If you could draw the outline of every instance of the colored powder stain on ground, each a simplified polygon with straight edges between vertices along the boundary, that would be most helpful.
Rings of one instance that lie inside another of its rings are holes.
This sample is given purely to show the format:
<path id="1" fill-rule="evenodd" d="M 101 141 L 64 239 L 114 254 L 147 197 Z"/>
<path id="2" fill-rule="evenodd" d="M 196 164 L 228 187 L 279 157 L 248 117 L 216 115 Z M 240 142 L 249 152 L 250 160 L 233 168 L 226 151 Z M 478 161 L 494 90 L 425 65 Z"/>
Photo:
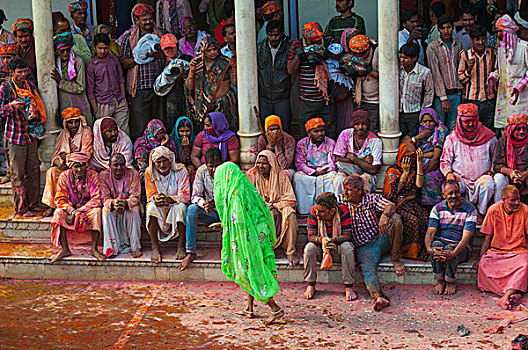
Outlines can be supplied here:
<path id="1" fill-rule="evenodd" d="M 319 291 L 314 300 L 306 301 L 301 298 L 305 286 L 301 284 L 281 284 L 281 291 L 275 300 L 286 310 L 286 316 L 277 324 L 265 327 L 262 322 L 269 314 L 268 306 L 258 303 L 255 308 L 257 319 L 248 319 L 235 313 L 245 306 L 245 294 L 233 283 L 197 282 L 85 282 L 1 280 L 0 288 L 0 349 L 52 349 L 56 348 L 97 349 L 333 349 L 504 349 L 517 334 L 528 332 L 528 322 L 517 323 L 505 329 L 503 334 L 488 334 L 483 331 L 493 328 L 501 321 L 484 318 L 501 310 L 496 305 L 496 297 L 477 291 L 473 286 L 462 286 L 454 297 L 432 296 L 429 286 L 385 286 L 385 292 L 391 299 L 391 306 L 382 312 L 374 312 L 364 286 L 358 286 L 359 301 L 345 302 L 342 285 L 318 285 Z M 469 335 L 462 338 L 455 333 L 459 323 L 471 330 Z"/>

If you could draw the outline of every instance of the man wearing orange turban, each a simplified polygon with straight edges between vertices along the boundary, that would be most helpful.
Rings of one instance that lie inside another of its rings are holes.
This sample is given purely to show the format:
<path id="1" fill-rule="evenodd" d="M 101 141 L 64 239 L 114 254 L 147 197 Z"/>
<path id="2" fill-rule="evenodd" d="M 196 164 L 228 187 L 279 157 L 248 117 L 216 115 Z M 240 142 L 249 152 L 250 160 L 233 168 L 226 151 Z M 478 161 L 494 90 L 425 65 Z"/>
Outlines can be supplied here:
<path id="1" fill-rule="evenodd" d="M 291 169 L 295 152 L 295 139 L 291 135 L 284 131 L 280 117 L 276 115 L 270 115 L 265 120 L 265 125 L 264 129 L 267 134 L 259 136 L 257 143 L 258 151 L 259 153 L 265 150 L 271 151 L 276 156 L 278 164 L 281 169 L 286 170 L 291 178 L 295 172 Z"/>

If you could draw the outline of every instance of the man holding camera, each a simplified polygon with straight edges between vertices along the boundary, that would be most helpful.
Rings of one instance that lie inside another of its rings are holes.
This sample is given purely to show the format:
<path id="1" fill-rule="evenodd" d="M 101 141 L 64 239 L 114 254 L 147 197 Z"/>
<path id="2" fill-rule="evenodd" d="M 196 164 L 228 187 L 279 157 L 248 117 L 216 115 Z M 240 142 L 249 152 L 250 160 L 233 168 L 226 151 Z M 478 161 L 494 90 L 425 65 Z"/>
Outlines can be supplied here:
<path id="1" fill-rule="evenodd" d="M 321 25 L 316 22 L 307 22 L 303 28 L 303 37 L 293 42 L 289 50 L 287 67 L 288 73 L 292 76 L 298 76 L 299 82 L 299 109 L 300 123 L 304 124 L 309 120 L 315 117 L 321 117 L 327 127 L 327 133 L 329 137 L 335 138 L 336 127 L 333 116 L 333 105 L 330 101 L 331 94 L 328 89 L 329 75 L 325 62 L 325 48 L 329 42 L 324 42 L 332 38 L 323 38 L 323 31 Z M 302 136 L 306 136 L 305 130 L 301 130 Z"/>

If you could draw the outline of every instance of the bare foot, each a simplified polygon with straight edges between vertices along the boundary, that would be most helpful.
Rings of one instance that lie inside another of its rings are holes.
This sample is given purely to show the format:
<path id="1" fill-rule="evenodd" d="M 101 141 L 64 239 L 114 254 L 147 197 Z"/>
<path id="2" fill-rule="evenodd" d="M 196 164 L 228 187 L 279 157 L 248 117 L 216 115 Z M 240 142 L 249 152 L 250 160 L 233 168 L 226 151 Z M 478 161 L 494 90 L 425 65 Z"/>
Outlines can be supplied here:
<path id="1" fill-rule="evenodd" d="M 290 255 L 288 256 L 287 257 L 288 261 L 291 266 L 295 266 L 299 264 L 300 260 L 297 256 L 298 255 Z"/>
<path id="2" fill-rule="evenodd" d="M 151 257 L 151 262 L 156 263 L 160 263 L 162 261 L 162 257 L 160 252 L 159 249 L 160 248 L 155 248 L 152 250 Z"/>
<path id="3" fill-rule="evenodd" d="M 444 295 L 452 295 L 456 293 L 457 289 L 456 284 L 453 282 L 447 282 L 446 285 L 444 293 Z"/>
<path id="4" fill-rule="evenodd" d="M 176 260 L 181 260 L 186 257 L 186 254 L 185 247 L 178 247 L 176 254 Z"/>
<path id="5" fill-rule="evenodd" d="M 304 298 L 308 300 L 312 299 L 315 293 L 315 286 L 308 285 L 306 290 L 303 295 Z"/>
<path id="6" fill-rule="evenodd" d="M 392 262 L 395 269 L 395 272 L 398 277 L 403 276 L 406 270 L 405 265 L 400 261 L 394 261 Z"/>
<path id="7" fill-rule="evenodd" d="M 502 308 L 506 310 L 510 310 L 512 307 L 511 303 L 508 297 L 505 295 L 497 301 L 497 304 Z"/>
<path id="8" fill-rule="evenodd" d="M 62 250 L 61 252 L 51 257 L 51 263 L 54 263 L 64 258 L 72 255 L 70 250 Z"/>
<path id="9" fill-rule="evenodd" d="M 138 258 L 142 256 L 142 252 L 141 251 L 137 251 L 133 250 L 132 249 L 131 254 L 133 257 L 134 258 Z"/>
<path id="10" fill-rule="evenodd" d="M 95 257 L 97 260 L 102 261 L 106 259 L 106 256 L 98 251 L 98 249 L 97 251 L 96 249 L 91 251 L 91 255 Z"/>
<path id="11" fill-rule="evenodd" d="M 513 293 L 509 298 L 510 303 L 512 307 L 512 308 L 520 304 L 521 298 L 522 300 L 522 295 L 518 293 Z"/>
<path id="12" fill-rule="evenodd" d="M 444 294 L 445 286 L 445 282 L 442 280 L 437 280 L 437 284 L 433 287 L 433 293 L 437 295 L 441 295 Z"/>
<path id="13" fill-rule="evenodd" d="M 46 211 L 44 211 L 42 215 L 44 216 L 42 217 L 48 217 L 53 215 L 54 211 L 54 209 L 52 208 L 47 209 Z"/>
<path id="14" fill-rule="evenodd" d="M 269 325 L 281 318 L 285 315 L 285 312 L 281 309 L 277 310 L 279 311 L 273 312 L 272 311 L 272 315 L 265 321 L 265 325 Z"/>
<path id="15" fill-rule="evenodd" d="M 345 287 L 345 292 L 346 300 L 349 301 L 353 301 L 357 299 L 357 294 L 353 289 L 352 287 Z"/>
<path id="16" fill-rule="evenodd" d="M 189 267 L 192 263 L 196 257 L 196 254 L 194 253 L 188 253 L 185 257 L 180 264 L 178 268 L 181 271 L 183 271 Z"/>
<path id="17" fill-rule="evenodd" d="M 374 309 L 375 311 L 379 311 L 386 307 L 387 307 L 390 305 L 390 301 L 387 299 L 383 297 L 378 297 L 375 302 L 374 307 Z"/>

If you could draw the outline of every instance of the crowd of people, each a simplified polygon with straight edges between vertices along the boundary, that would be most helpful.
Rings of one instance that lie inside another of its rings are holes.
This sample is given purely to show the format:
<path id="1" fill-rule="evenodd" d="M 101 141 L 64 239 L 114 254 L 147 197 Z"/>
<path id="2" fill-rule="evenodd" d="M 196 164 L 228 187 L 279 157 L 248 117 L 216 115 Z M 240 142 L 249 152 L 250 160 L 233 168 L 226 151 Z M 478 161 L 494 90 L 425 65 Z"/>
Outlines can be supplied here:
<path id="1" fill-rule="evenodd" d="M 233 1 L 210 1 L 208 5 L 215 9 L 208 32 L 199 30 L 186 6 L 177 6 L 175 19 L 161 7 L 138 3 L 132 11 L 134 25 L 115 41 L 107 25 L 94 27 L 87 23 L 87 3 L 76 0 L 67 7 L 73 24 L 60 12 L 53 13 L 56 66 L 49 76 L 57 83 L 62 130 L 57 139 L 41 199 L 38 148 L 47 114 L 38 92 L 32 20 L 23 18 L 12 24 L 13 36 L 3 28 L 0 34 L 0 113 L 3 141 L 3 166 L 7 176 L 1 180 L 12 184 L 16 217 L 52 216 L 52 242 L 62 250 L 51 258 L 52 263 L 71 255 L 67 237 L 73 233 L 91 233 L 92 255 L 100 261 L 120 254 L 142 255 L 141 230 L 144 226 L 150 235 L 152 263 L 162 262 L 161 243 L 177 239 L 179 270 L 187 269 L 197 256 L 196 236 L 198 223 L 223 225 L 222 270 L 249 293 L 245 315 L 253 317 L 253 298 L 269 303 L 273 320 L 285 314 L 272 299 L 278 290 L 273 249 L 283 249 L 291 266 L 299 263 L 296 247 L 299 217 L 307 220 L 308 241 L 303 256 L 307 300 L 316 292 L 318 261 L 328 262 L 330 255 L 340 262 L 347 301 L 358 298 L 353 288 L 357 262 L 377 311 L 391 304 L 377 279 L 376 268 L 384 254 L 389 254 L 397 276 L 406 273 L 402 258 L 430 260 L 436 281 L 434 294 L 455 294 L 457 266 L 472 255 L 472 237 L 479 224 L 486 237 L 480 253 L 478 287 L 501 295 L 500 306 L 511 309 L 527 289 L 528 271 L 528 98 L 528 15 L 521 11 L 511 15 L 501 10 L 471 6 L 460 10 L 460 18 L 452 19 L 442 1 L 434 0 L 430 9 L 431 29 L 423 28 L 417 10 L 402 12 L 399 39 L 400 71 L 400 128 L 402 135 L 396 163 L 388 168 L 383 184 L 377 183 L 384 148 L 380 138 L 378 50 L 377 43 L 366 36 L 364 19 L 352 11 L 354 0 L 335 0 L 339 15 L 331 19 L 325 29 L 316 21 L 304 24 L 301 39 L 292 42 L 284 33 L 282 4 L 277 0 L 258 5 L 259 30 L 257 41 L 259 108 L 264 133 L 258 138 L 256 164 L 245 174 L 239 169 L 240 147 L 238 136 L 236 38 Z M 1 11 L 0 24 L 7 20 Z M 103 249 L 97 247 L 102 237 Z"/>

